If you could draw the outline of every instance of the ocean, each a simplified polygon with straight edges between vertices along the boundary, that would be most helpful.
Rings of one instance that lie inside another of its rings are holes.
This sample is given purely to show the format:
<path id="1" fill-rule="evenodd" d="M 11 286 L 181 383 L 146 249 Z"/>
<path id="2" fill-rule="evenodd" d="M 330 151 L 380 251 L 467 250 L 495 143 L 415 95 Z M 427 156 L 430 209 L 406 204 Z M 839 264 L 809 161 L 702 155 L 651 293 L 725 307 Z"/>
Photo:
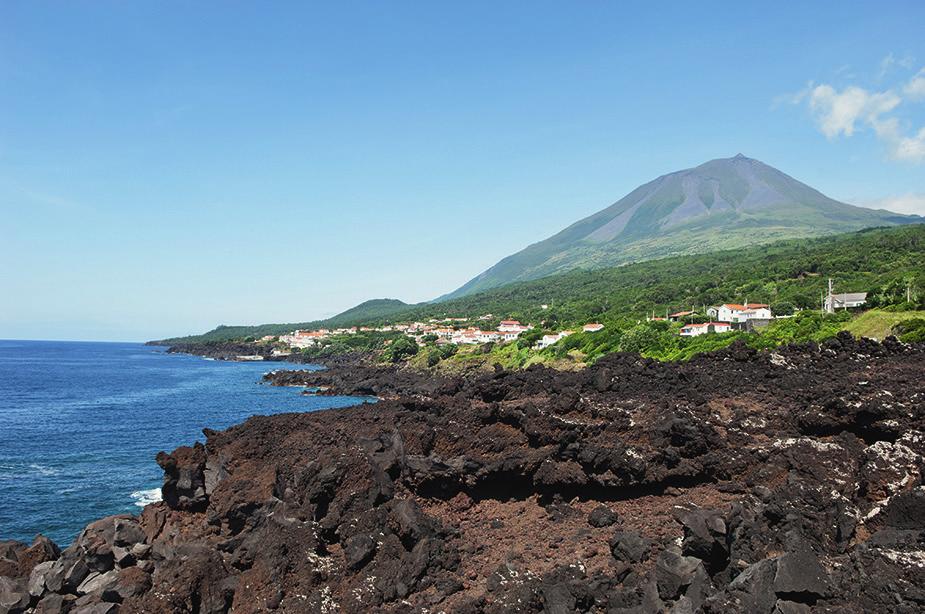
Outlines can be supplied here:
<path id="1" fill-rule="evenodd" d="M 0 538 L 30 542 L 38 532 L 66 547 L 88 522 L 115 513 L 139 513 L 144 505 L 159 499 L 162 472 L 153 459 L 157 452 L 204 440 L 202 428 L 224 429 L 253 415 L 311 411 L 353 405 L 366 401 L 362 398 L 301 396 L 299 389 L 274 387 L 260 383 L 262 374 L 275 368 L 320 368 L 271 362 L 221 362 L 186 355 L 166 354 L 164 349 L 131 343 L 109 343 L 0 340 Z"/>

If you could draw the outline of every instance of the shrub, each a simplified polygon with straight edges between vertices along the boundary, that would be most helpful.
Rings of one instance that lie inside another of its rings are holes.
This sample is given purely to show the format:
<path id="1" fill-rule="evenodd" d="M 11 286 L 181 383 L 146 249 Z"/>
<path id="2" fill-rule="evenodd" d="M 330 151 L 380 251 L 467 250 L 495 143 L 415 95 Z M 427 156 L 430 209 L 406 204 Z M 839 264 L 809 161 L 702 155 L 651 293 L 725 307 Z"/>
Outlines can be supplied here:
<path id="1" fill-rule="evenodd" d="M 393 363 L 397 363 L 418 353 L 419 349 L 417 343 L 412 339 L 406 336 L 402 336 L 392 342 L 388 347 L 384 354 L 384 358 L 388 361 Z"/>

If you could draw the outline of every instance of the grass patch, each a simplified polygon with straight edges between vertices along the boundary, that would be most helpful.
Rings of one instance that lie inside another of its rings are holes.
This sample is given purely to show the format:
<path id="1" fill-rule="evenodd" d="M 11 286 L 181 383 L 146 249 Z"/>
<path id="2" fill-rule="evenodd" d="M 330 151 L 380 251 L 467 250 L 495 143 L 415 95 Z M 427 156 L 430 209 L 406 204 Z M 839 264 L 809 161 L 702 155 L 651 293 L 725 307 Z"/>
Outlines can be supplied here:
<path id="1" fill-rule="evenodd" d="M 873 309 L 865 312 L 844 324 L 843 329 L 858 337 L 866 337 L 881 340 L 890 335 L 892 327 L 898 323 L 907 320 L 917 318 L 925 319 L 925 311 L 912 311 L 890 312 L 877 309 Z"/>

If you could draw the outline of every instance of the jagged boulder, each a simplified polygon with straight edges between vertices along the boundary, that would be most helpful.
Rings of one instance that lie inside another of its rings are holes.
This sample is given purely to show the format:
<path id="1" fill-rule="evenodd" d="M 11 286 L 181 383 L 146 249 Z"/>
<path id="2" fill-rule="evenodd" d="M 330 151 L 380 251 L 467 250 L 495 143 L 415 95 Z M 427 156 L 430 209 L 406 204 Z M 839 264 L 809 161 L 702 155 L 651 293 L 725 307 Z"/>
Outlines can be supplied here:
<path id="1" fill-rule="evenodd" d="M 374 556 L 376 549 L 376 541 L 369 535 L 362 534 L 348 538 L 344 544 L 344 551 L 347 564 L 351 569 L 360 569 Z"/>
<path id="2" fill-rule="evenodd" d="M 816 555 L 805 551 L 788 553 L 776 559 L 776 568 L 773 583 L 773 590 L 780 598 L 789 599 L 793 601 L 813 603 L 827 594 L 830 588 L 830 581 L 827 573 L 820 563 Z"/>
<path id="3" fill-rule="evenodd" d="M 207 505 L 209 497 L 206 492 L 205 479 L 206 458 L 205 447 L 198 443 L 192 447 L 182 447 L 169 454 L 165 452 L 159 452 L 156 457 L 156 462 L 164 471 L 164 480 L 162 488 L 163 501 L 172 509 L 191 511 L 203 511 Z"/>
<path id="4" fill-rule="evenodd" d="M 598 506 L 589 514 L 588 521 L 591 526 L 599 528 L 610 526 L 616 524 L 619 519 L 618 514 L 609 507 L 605 505 Z"/>
<path id="5" fill-rule="evenodd" d="M 655 569 L 655 576 L 659 595 L 662 600 L 671 601 L 676 599 L 686 593 L 689 588 L 696 580 L 701 586 L 697 599 L 696 606 L 702 601 L 707 587 L 701 585 L 709 583 L 709 578 L 700 559 L 690 556 L 685 556 L 671 549 L 660 552 L 656 560 Z"/>
<path id="6" fill-rule="evenodd" d="M 25 611 L 30 605 L 32 598 L 27 583 L 23 580 L 0 576 L 0 611 L 9 614 L 19 614 Z"/>
<path id="7" fill-rule="evenodd" d="M 615 559 L 628 563 L 637 563 L 647 558 L 651 545 L 651 541 L 636 532 L 630 531 L 617 531 L 609 541 L 609 546 Z"/>
<path id="8" fill-rule="evenodd" d="M 684 535 L 682 546 L 682 550 L 685 555 L 693 556 L 703 560 L 711 573 L 716 573 L 727 566 L 729 555 L 729 549 L 726 541 L 728 529 L 721 513 L 715 510 L 677 508 L 673 509 L 674 516 L 683 527 Z"/>

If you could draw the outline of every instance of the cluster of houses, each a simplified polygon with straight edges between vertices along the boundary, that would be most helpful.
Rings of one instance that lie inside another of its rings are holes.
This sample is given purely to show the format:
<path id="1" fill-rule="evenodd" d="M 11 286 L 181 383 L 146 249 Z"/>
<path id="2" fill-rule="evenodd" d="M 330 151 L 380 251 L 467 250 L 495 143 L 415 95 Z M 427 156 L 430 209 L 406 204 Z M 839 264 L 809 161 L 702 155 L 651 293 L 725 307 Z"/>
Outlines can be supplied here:
<path id="1" fill-rule="evenodd" d="M 428 323 L 417 322 L 374 327 L 358 327 L 310 330 L 297 330 L 279 337 L 279 341 L 287 345 L 291 348 L 302 349 L 310 347 L 332 336 L 347 335 L 370 331 L 385 332 L 401 332 L 415 339 L 419 345 L 423 345 L 435 335 L 437 344 L 477 345 L 492 342 L 508 342 L 516 340 L 525 332 L 534 328 L 515 320 L 502 320 L 495 330 L 486 330 L 476 326 L 459 327 L 459 323 L 469 323 L 467 318 L 445 318 L 441 320 L 432 320 Z M 545 335 L 536 343 L 535 348 L 547 348 L 573 332 L 568 330 Z M 590 323 L 583 326 L 583 332 L 597 332 L 605 327 L 598 323 Z M 480 321 L 491 320 L 493 316 L 489 314 L 476 318 Z M 274 340 L 274 336 L 267 336 L 260 340 L 266 342 Z"/>
<path id="2" fill-rule="evenodd" d="M 293 348 L 303 349 L 314 345 L 332 336 L 355 334 L 359 332 L 401 332 L 413 338 L 422 346 L 426 339 L 429 335 L 437 336 L 437 343 L 472 344 L 481 344 L 489 342 L 510 341 L 517 339 L 522 333 L 533 328 L 514 320 L 502 320 L 496 330 L 486 330 L 473 326 L 460 329 L 459 324 L 469 322 L 469 318 L 445 318 L 440 320 L 432 320 L 427 323 L 417 322 L 371 327 L 358 327 L 310 330 L 297 330 L 279 337 L 279 341 Z M 491 320 L 494 316 L 488 314 L 478 317 L 479 321 Z M 274 337 L 268 336 L 262 341 L 270 341 Z"/>
<path id="3" fill-rule="evenodd" d="M 502 342 L 515 340 L 524 332 L 533 328 L 514 320 L 502 320 L 496 330 L 485 330 L 475 327 L 468 327 L 464 329 L 438 328 L 428 331 L 424 334 L 432 334 L 438 337 L 437 343 L 451 343 L 461 345 L 473 345 L 491 342 Z M 419 343 L 423 342 L 419 338 Z"/>

